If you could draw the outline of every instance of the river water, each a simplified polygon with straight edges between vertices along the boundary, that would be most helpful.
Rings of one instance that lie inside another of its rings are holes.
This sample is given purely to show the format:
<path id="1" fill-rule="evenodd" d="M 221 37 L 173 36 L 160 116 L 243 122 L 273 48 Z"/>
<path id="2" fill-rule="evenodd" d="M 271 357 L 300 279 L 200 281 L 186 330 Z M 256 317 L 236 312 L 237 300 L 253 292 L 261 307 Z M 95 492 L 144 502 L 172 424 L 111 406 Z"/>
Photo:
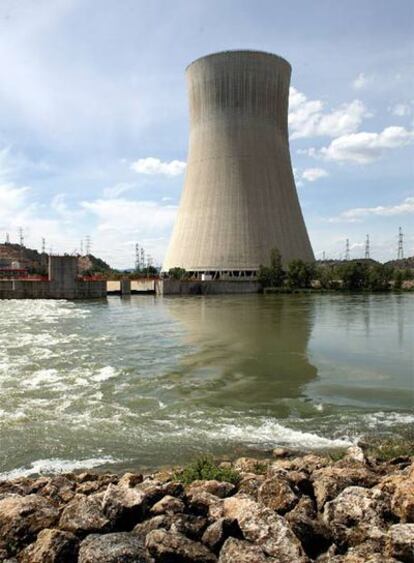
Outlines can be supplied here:
<path id="1" fill-rule="evenodd" d="M 45 301 L 0 301 L 0 477 L 91 467 L 109 470 L 142 469 L 189 461 L 201 452 L 234 455 L 281 445 L 316 450 L 344 447 L 365 434 L 403 435 L 412 431 L 414 420 L 414 295 L 367 295 L 321 294 L 309 295 L 170 297 L 136 296 L 88 302 Z"/>

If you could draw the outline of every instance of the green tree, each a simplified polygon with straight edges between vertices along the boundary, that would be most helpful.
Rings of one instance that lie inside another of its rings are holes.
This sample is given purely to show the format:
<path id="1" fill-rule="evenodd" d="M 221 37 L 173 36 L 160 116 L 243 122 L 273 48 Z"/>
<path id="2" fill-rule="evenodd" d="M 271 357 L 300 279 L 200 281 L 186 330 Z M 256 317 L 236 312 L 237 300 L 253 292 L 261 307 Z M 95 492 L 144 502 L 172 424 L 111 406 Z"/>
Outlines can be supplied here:
<path id="1" fill-rule="evenodd" d="M 389 289 L 390 280 L 391 280 L 393 272 L 391 268 L 381 264 L 374 264 L 369 267 L 366 280 L 365 287 L 373 291 L 383 291 Z"/>
<path id="2" fill-rule="evenodd" d="M 314 278 L 315 274 L 315 267 L 313 263 L 307 263 L 302 260 L 298 259 L 289 263 L 287 275 L 288 285 L 291 288 L 306 288 L 311 287 L 311 283 Z"/>
<path id="3" fill-rule="evenodd" d="M 335 285 L 335 272 L 333 267 L 327 266 L 319 266 L 316 270 L 315 274 L 315 278 L 319 281 L 321 288 L 326 289 L 332 289 Z"/>
<path id="4" fill-rule="evenodd" d="M 261 283 L 263 287 L 279 287 L 283 286 L 286 275 L 283 269 L 281 255 L 278 249 L 276 248 L 271 250 L 270 261 L 270 266 L 266 266 L 260 265 L 257 277 L 259 282 Z"/>
<path id="5" fill-rule="evenodd" d="M 174 279 L 180 280 L 184 278 L 186 274 L 186 270 L 184 268 L 176 267 L 175 268 L 171 268 L 168 273 L 169 277 L 173 278 Z"/>
<path id="6" fill-rule="evenodd" d="M 342 279 L 342 284 L 345 289 L 352 290 L 360 290 L 364 289 L 367 285 L 368 273 L 368 268 L 367 264 L 361 262 L 355 261 L 350 261 L 343 264 L 340 268 L 340 275 Z"/>
<path id="7" fill-rule="evenodd" d="M 402 288 L 402 283 L 404 279 L 404 275 L 403 271 L 398 269 L 399 270 L 395 270 L 394 275 L 394 289 L 397 290 L 401 290 Z"/>

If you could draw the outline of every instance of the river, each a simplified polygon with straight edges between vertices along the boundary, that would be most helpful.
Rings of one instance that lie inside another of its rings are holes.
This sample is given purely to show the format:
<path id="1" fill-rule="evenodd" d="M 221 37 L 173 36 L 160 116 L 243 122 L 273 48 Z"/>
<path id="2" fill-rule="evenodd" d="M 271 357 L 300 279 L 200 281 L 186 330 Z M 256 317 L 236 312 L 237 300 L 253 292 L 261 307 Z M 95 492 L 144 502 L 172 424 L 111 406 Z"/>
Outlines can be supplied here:
<path id="1" fill-rule="evenodd" d="M 247 451 L 282 446 L 319 450 L 343 447 L 366 435 L 403 435 L 412 431 L 414 420 L 414 294 L 349 294 L 163 297 L 137 296 L 86 302 L 9 300 L 0 302 L 0 478 L 93 467 L 107 470 L 146 469 L 188 461 L 200 453 L 237 455 Z"/>

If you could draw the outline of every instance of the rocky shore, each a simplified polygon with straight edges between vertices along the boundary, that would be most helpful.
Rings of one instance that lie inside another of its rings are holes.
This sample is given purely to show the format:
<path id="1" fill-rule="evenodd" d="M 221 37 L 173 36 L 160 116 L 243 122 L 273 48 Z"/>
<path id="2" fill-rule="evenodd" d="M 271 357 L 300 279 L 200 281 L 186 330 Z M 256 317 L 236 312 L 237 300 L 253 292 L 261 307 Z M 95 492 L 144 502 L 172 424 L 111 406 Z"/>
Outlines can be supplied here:
<path id="1" fill-rule="evenodd" d="M 166 471 L 145 475 L 129 473 L 121 476 L 88 472 L 18 479 L 0 482 L 0 561 L 12 563 L 133 563 L 148 562 L 210 563 L 260 563 L 265 562 L 300 563 L 312 562 L 353 563 L 368 562 L 373 563 L 414 562 L 414 459 L 404 455 L 386 462 L 366 456 L 359 447 L 353 446 L 340 461 L 314 454 L 297 456 L 279 448 L 270 459 L 243 458 L 219 464 L 220 475 L 228 475 L 231 482 L 211 478 L 191 481 L 185 473 Z"/>

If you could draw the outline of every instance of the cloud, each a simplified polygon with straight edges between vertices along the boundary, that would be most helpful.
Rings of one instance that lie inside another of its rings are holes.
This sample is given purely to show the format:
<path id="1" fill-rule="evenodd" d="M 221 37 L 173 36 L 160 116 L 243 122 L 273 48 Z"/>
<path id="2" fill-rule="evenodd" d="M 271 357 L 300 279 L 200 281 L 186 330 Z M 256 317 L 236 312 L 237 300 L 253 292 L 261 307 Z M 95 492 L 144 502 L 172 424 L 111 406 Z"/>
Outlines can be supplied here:
<path id="1" fill-rule="evenodd" d="M 27 196 L 30 188 L 26 186 L 22 187 L 18 187 L 11 183 L 9 184 L 0 184 L 0 225 L 4 224 L 8 221 L 19 211 L 25 209 L 27 202 Z"/>
<path id="2" fill-rule="evenodd" d="M 372 216 L 377 216 L 388 217 L 407 214 L 414 214 L 414 197 L 408 197 L 401 203 L 390 206 L 381 206 L 349 209 L 343 212 L 337 217 L 330 218 L 328 222 L 360 222 L 365 218 Z"/>
<path id="3" fill-rule="evenodd" d="M 151 157 L 147 157 L 134 162 L 129 166 L 132 170 L 140 174 L 152 175 L 156 175 L 177 176 L 182 174 L 186 167 L 186 163 L 178 160 L 166 161 L 164 162 L 157 158 Z"/>
<path id="4" fill-rule="evenodd" d="M 405 146 L 413 141 L 414 133 L 402 127 L 393 126 L 385 128 L 382 132 L 376 133 L 362 132 L 341 136 L 333 140 L 328 147 L 323 147 L 318 153 L 328 160 L 332 160 L 342 162 L 347 161 L 362 164 L 370 163 L 380 158 L 385 151 Z"/>
<path id="5" fill-rule="evenodd" d="M 104 188 L 103 193 L 104 198 L 115 198 L 130 190 L 135 187 L 135 183 L 120 182 L 110 187 Z"/>
<path id="6" fill-rule="evenodd" d="M 338 108 L 328 113 L 323 113 L 323 103 L 319 100 L 308 100 L 306 96 L 292 87 L 290 88 L 289 109 L 289 125 L 292 139 L 304 138 L 318 136 L 325 136 L 334 137 L 357 131 L 364 117 L 368 117 L 370 115 L 361 101 L 357 100 L 342 105 Z"/>
<path id="7" fill-rule="evenodd" d="M 366 88 L 369 83 L 370 83 L 372 79 L 368 77 L 363 73 L 361 72 L 352 83 L 353 88 L 357 90 L 360 90 Z"/>
<path id="8" fill-rule="evenodd" d="M 329 175 L 327 171 L 321 168 L 308 168 L 310 169 L 305 169 L 302 174 L 302 178 L 307 181 L 310 182 L 314 182 L 321 178 L 326 177 Z"/>
<path id="9" fill-rule="evenodd" d="M 400 117 L 408 116 L 412 113 L 412 109 L 410 105 L 408 104 L 403 103 L 399 103 L 389 108 L 389 111 L 394 115 Z"/>

